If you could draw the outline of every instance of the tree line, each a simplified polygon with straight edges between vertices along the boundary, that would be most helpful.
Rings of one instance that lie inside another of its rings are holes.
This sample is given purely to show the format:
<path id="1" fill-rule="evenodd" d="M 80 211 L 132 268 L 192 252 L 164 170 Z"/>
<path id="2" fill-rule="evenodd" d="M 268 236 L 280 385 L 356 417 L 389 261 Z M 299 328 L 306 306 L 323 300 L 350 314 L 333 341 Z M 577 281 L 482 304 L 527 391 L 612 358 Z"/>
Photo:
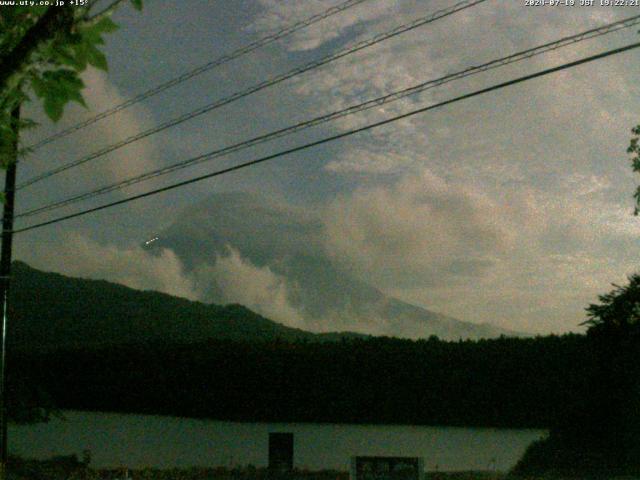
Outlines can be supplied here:
<path id="1" fill-rule="evenodd" d="M 590 345 L 582 334 L 531 338 L 502 338 L 490 340 L 447 342 L 433 338 L 415 341 L 381 337 L 343 340 L 338 342 L 274 341 L 248 343 L 228 340 L 212 340 L 197 344 L 172 345 L 133 344 L 101 348 L 15 354 L 10 363 L 10 384 L 23 404 L 53 408 L 201 417 L 225 420 L 420 424 L 499 427 L 552 427 L 562 415 L 558 414 L 587 392 L 589 375 L 596 367 Z"/>

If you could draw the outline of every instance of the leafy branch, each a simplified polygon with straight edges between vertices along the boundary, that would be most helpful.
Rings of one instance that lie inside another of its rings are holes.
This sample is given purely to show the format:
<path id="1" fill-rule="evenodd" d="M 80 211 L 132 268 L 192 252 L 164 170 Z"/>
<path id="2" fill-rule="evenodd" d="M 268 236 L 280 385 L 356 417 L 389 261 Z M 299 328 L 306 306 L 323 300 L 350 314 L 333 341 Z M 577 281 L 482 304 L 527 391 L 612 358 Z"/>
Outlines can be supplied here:
<path id="1" fill-rule="evenodd" d="M 631 159 L 632 168 L 634 172 L 640 173 L 640 124 L 632 129 L 632 134 L 635 135 L 631 138 L 629 148 L 628 146 L 627 152 L 633 155 Z M 640 186 L 638 186 L 634 194 L 635 203 L 634 214 L 637 216 L 640 212 Z"/>
<path id="2" fill-rule="evenodd" d="M 83 7 L 32 7 L 18 6 L 0 10 L 0 167 L 5 168 L 13 159 L 13 146 L 19 130 L 36 126 L 30 119 L 22 119 L 16 127 L 10 116 L 16 107 L 31 99 L 28 95 L 32 93 L 43 102 L 44 111 L 51 120 L 58 121 L 62 115 L 66 104 L 72 101 L 86 107 L 82 92 L 85 86 L 79 75 L 90 65 L 107 72 L 108 66 L 106 57 L 101 49 L 104 44 L 104 36 L 117 30 L 117 26 L 109 17 L 123 1 L 116 0 L 97 13 L 92 12 L 97 2 L 91 2 Z M 142 8 L 142 0 L 129 0 L 138 11 Z"/>

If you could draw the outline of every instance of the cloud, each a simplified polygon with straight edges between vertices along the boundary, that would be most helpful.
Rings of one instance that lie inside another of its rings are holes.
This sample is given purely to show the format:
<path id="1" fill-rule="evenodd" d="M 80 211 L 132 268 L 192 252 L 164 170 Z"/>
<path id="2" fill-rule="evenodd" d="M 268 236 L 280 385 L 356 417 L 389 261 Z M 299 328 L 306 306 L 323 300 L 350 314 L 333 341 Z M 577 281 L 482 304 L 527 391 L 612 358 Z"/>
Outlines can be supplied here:
<path id="1" fill-rule="evenodd" d="M 513 137 L 519 141 L 521 154 L 539 147 L 546 136 L 548 148 L 546 155 L 531 155 L 536 162 L 524 168 L 559 168 L 576 165 L 579 157 L 593 157 L 594 152 L 585 152 L 582 145 L 574 146 L 584 137 L 596 138 L 611 128 L 612 119 L 631 121 L 630 109 L 623 113 L 604 89 L 615 80 L 617 98 L 631 97 L 633 85 L 627 80 L 629 69 L 620 57 L 560 73 L 472 101 L 466 101 L 455 106 L 404 120 L 360 136 L 361 142 L 349 142 L 339 158 L 329 160 L 327 169 L 334 173 L 380 174 L 380 169 L 407 171 L 406 157 L 435 146 L 433 140 L 446 143 L 446 137 L 434 138 L 434 132 L 450 128 L 452 141 L 477 147 L 489 141 L 494 148 Z M 317 110 L 319 104 L 326 112 L 340 109 L 381 95 L 575 33 L 624 16 L 619 10 L 614 16 L 609 9 L 588 8 L 565 10 L 541 21 L 546 12 L 523 8 L 519 5 L 503 5 L 497 9 L 484 3 L 349 56 L 293 81 L 294 91 Z M 414 108 L 417 104 L 425 105 L 543 68 L 573 60 L 621 43 L 628 32 L 624 31 L 595 41 L 585 42 L 507 67 L 460 81 L 335 122 L 333 126 L 340 130 L 357 127 Z M 370 5 L 368 9 L 376 22 L 374 31 L 359 32 L 355 41 L 408 22 L 446 5 L 437 2 L 425 8 L 424 3 L 408 4 L 391 15 Z M 290 2 L 263 1 L 266 14 L 283 10 Z M 372 162 L 371 156 L 389 153 L 387 160 Z M 478 125 L 462 137 L 460 133 L 472 121 Z M 313 10 L 305 3 L 292 2 L 300 9 Z M 566 154 L 570 150 L 575 158 L 568 164 Z M 450 127 L 459 123 L 461 117 L 464 121 L 460 129 Z M 494 156 L 490 163 L 502 161 Z M 511 169 L 522 169 L 519 164 Z"/>
<path id="2" fill-rule="evenodd" d="M 59 166 L 76 161 L 145 130 L 155 122 L 147 107 L 138 104 L 110 116 L 35 151 L 21 167 L 21 178 L 27 178 Z M 52 200 L 59 200 L 68 196 L 110 184 L 158 167 L 161 163 L 159 143 L 156 138 L 146 138 L 58 174 L 33 188 L 45 189 L 44 194 L 39 198 L 40 202 L 48 197 Z M 42 123 L 42 127 L 35 129 L 26 136 L 26 144 L 67 128 L 123 102 L 127 99 L 109 79 L 105 73 L 90 67 L 81 75 L 86 87 L 83 92 L 88 108 L 84 108 L 74 103 L 67 104 L 60 124 L 52 125 L 33 104 L 29 105 L 33 117 Z M 127 193 L 143 191 L 146 187 L 137 186 L 127 189 Z"/>
<path id="3" fill-rule="evenodd" d="M 109 181 L 118 181 L 149 170 L 158 165 L 158 153 L 154 141 L 142 140 L 129 145 L 94 162 L 99 165 L 103 163 Z M 95 133 L 89 144 L 90 148 L 95 148 L 96 143 L 109 145 L 145 130 L 153 123 L 150 113 L 142 106 L 136 106 L 111 116 L 99 122 L 94 128 Z M 105 74 L 94 69 L 89 69 L 83 75 L 88 91 L 86 95 L 91 112 L 101 112 L 121 103 L 126 99 L 108 79 Z"/>
<path id="4" fill-rule="evenodd" d="M 299 32 L 288 38 L 285 44 L 286 48 L 293 51 L 313 50 L 332 40 L 339 38 L 352 27 L 361 25 L 368 22 L 378 20 L 386 15 L 393 15 L 398 5 L 397 0 L 383 2 L 377 1 L 369 1 L 365 7 L 360 5 L 327 18 Z M 249 28 L 250 30 L 264 34 L 279 30 L 311 16 L 325 11 L 344 2 L 336 0 L 310 0 L 303 2 L 288 0 L 257 0 L 262 9 L 261 14 Z"/>
<path id="5" fill-rule="evenodd" d="M 635 252 L 640 225 L 631 215 L 633 187 L 624 154 L 631 126 L 637 123 L 637 102 L 633 92 L 634 67 L 621 55 L 403 120 L 345 141 L 325 164 L 325 171 L 334 179 L 348 178 L 360 186 L 334 200 L 326 216 L 326 249 L 339 261 L 386 292 L 439 311 L 470 321 L 490 321 L 516 329 L 543 331 L 574 329 L 584 318 L 584 307 L 637 267 Z M 625 17 L 625 11 L 593 7 L 550 12 L 505 4 L 496 9 L 486 3 L 342 59 L 294 82 L 296 93 L 312 105 L 333 110 L 453 72 Z M 423 106 L 631 42 L 636 32 L 630 29 L 443 86 L 333 124 L 336 130 L 355 128 L 419 106 Z M 440 5 L 407 4 L 397 16 L 376 19 L 375 30 L 379 32 L 418 17 Z M 360 31 L 357 40 L 374 34 Z M 423 188 L 427 201 L 419 195 Z"/>
<path id="6" fill-rule="evenodd" d="M 486 320 L 498 321 L 502 325 L 522 325 L 539 332 L 575 330 L 585 318 L 584 309 L 588 304 L 597 301 L 597 296 L 609 290 L 612 282 L 624 282 L 625 276 L 638 268 L 637 262 L 630 259 L 629 252 L 636 248 L 639 228 L 637 222 L 629 229 L 633 219 L 629 211 L 619 214 L 620 207 L 604 202 L 567 202 L 566 198 L 559 196 L 547 197 L 538 192 L 531 197 L 527 212 L 518 222 L 514 216 L 512 223 L 514 229 L 520 227 L 517 247 L 481 282 L 457 296 L 460 300 L 450 313 L 457 314 L 476 312 Z M 487 302 L 493 307 L 480 313 L 481 302 Z M 450 298 L 453 292 L 442 292 L 443 300 Z M 493 319 L 489 314 L 493 310 Z"/>
<path id="7" fill-rule="evenodd" d="M 407 176 L 391 187 L 379 186 L 358 189 L 352 194 L 336 199 L 328 209 L 325 219 L 326 229 L 326 249 L 339 263 L 349 265 L 363 277 L 372 279 L 374 284 L 382 288 L 394 285 L 419 285 L 448 284 L 464 277 L 480 275 L 494 264 L 496 255 L 507 246 L 508 232 L 501 224 L 496 205 L 472 188 L 451 184 L 425 170 L 419 177 Z"/>
<path id="8" fill-rule="evenodd" d="M 637 122 L 638 104 L 633 85 L 638 72 L 625 54 L 433 111 L 334 143 L 329 155 L 318 149 L 317 161 L 325 166 L 306 179 L 302 168 L 263 169 L 255 176 L 226 177 L 249 191 L 279 190 L 283 198 L 294 198 L 300 210 L 319 211 L 325 227 L 304 229 L 304 221 L 289 223 L 286 235 L 269 234 L 283 227 L 257 209 L 225 227 L 225 221 L 237 212 L 222 207 L 202 218 L 215 220 L 234 249 L 216 257 L 206 256 L 198 277 L 185 277 L 167 252 L 168 278 L 155 284 L 146 276 L 160 267 L 134 247 L 118 247 L 129 263 L 140 263 L 140 285 L 155 285 L 166 290 L 171 283 L 193 298 L 203 298 L 202 285 L 217 284 L 219 298 L 250 305 L 267 316 L 301 325 L 303 315 L 288 302 L 295 288 L 274 262 L 288 253 L 302 254 L 324 248 L 336 263 L 387 293 L 465 320 L 494 322 L 516 329 L 545 331 L 573 329 L 583 318 L 583 307 L 635 268 L 640 225 L 631 215 L 634 181 L 624 152 L 629 139 L 629 128 Z M 266 130 L 291 118 L 308 118 L 537 45 L 628 15 L 624 8 L 526 9 L 519 3 L 492 5 L 488 2 L 342 59 L 284 84 L 268 98 L 269 108 L 261 109 L 259 122 Z M 442 0 L 390 2 L 372 0 L 318 24 L 262 53 L 272 67 L 285 70 L 353 42 L 366 38 L 450 4 Z M 631 29 L 458 82 L 331 124 L 336 131 L 356 127 L 411 109 L 630 42 L 637 33 Z M 36 200 L 121 178 L 153 166 L 161 144 L 149 139 L 96 162 L 75 178 L 57 183 Z M 36 167 L 56 158 L 77 158 L 82 152 L 127 136 L 151 125 L 149 112 L 137 106 L 79 135 L 33 162 Z M 252 28 L 254 32 L 272 31 L 339 3 L 326 1 L 259 0 L 262 11 Z M 102 73 L 87 73 L 88 99 L 95 111 L 117 103 L 123 98 Z M 171 219 L 154 201 L 136 221 L 148 221 L 154 232 Z M 195 150 L 213 130 L 199 126 L 198 137 L 175 134 L 173 141 Z M 126 242 L 133 226 L 113 222 L 114 227 L 95 234 Z M 122 265 L 123 274 L 100 270 L 90 258 L 85 271 L 135 283 L 124 274 L 134 267 Z M 249 71 L 237 63 L 238 85 L 262 75 L 259 61 Z M 68 252 L 62 261 L 41 256 L 41 265 L 63 270 L 76 259 Z M 225 110 L 230 122 L 243 123 L 247 109 Z M 74 106 L 65 122 L 91 114 Z M 89 243 L 85 250 L 113 249 L 108 242 Z M 193 189 L 182 198 L 198 200 Z M 211 194 L 208 185 L 196 194 Z M 346 321 L 338 313 L 332 322 Z M 176 104 L 188 98 L 177 94 Z M 26 162 L 21 175 L 33 166 Z"/>
<path id="9" fill-rule="evenodd" d="M 269 318 L 294 327 L 304 327 L 304 322 L 299 312 L 289 303 L 286 279 L 274 273 L 268 266 L 258 267 L 242 257 L 236 249 L 227 246 L 226 254 L 216 257 L 212 263 L 203 263 L 191 272 L 185 271 L 183 264 L 173 251 L 165 248 L 151 252 L 137 245 L 123 247 L 110 244 L 102 244 L 78 234 L 69 234 L 64 242 L 42 246 L 19 257 L 35 267 L 75 277 L 106 280 L 140 290 L 152 290 L 196 301 L 213 302 L 221 304 L 239 303 Z"/>
<path id="10" fill-rule="evenodd" d="M 462 320 L 493 323 L 516 330 L 544 332 L 574 330 L 584 318 L 584 307 L 608 290 L 611 282 L 622 282 L 635 266 L 629 263 L 627 252 L 636 247 L 640 226 L 629 210 L 594 195 L 581 195 L 569 203 L 566 196 L 524 186 L 503 191 L 502 202 L 497 202 L 470 182 L 446 180 L 425 169 L 420 175 L 407 175 L 392 183 L 368 184 L 307 211 L 299 207 L 294 234 L 305 231 L 307 249 L 299 250 L 309 268 L 326 253 L 340 277 L 328 277 L 330 284 L 343 277 L 350 280 L 338 289 L 346 295 L 343 301 L 312 298 L 328 308 L 315 314 L 301 295 L 304 282 L 308 296 L 323 293 L 323 267 L 295 276 L 286 260 L 291 248 L 275 252 L 272 247 L 289 231 L 291 211 L 282 203 L 270 210 L 268 201 L 253 197 L 245 207 L 230 210 L 216 209 L 215 217 L 229 230 L 212 227 L 228 243 L 215 254 L 194 251 L 200 261 L 187 272 L 179 258 L 170 249 L 160 248 L 154 255 L 137 246 L 104 244 L 71 233 L 63 242 L 45 242 L 32 249 L 21 248 L 18 257 L 38 267 L 75 276 L 104 279 L 140 289 L 151 289 L 196 300 L 218 303 L 240 303 L 261 314 L 286 325 L 317 331 L 347 329 L 372 333 L 414 335 L 411 324 L 391 322 L 379 312 L 381 298 L 372 293 L 364 298 L 359 281 L 380 289 L 384 293 Z M 244 234 L 230 226 L 250 215 L 256 205 L 263 205 L 260 217 L 269 218 L 262 224 L 249 226 Z M 203 239 L 212 234 L 196 230 L 206 224 L 205 215 L 191 217 L 197 238 Z M 183 224 L 181 232 L 192 231 Z"/>
<path id="11" fill-rule="evenodd" d="M 192 300 L 199 300 L 198 293 L 192 280 L 186 276 L 181 262 L 171 250 L 163 249 L 155 256 L 136 245 L 118 247 L 112 244 L 102 244 L 88 238 L 75 234 L 69 234 L 63 241 L 41 246 L 20 257 L 35 267 L 58 272 L 66 275 L 84 278 L 101 279 L 121 284 L 138 290 L 153 290 Z"/>
<path id="12" fill-rule="evenodd" d="M 192 275 L 200 291 L 201 298 L 225 304 L 232 303 L 241 304 L 266 317 L 290 326 L 299 327 L 304 327 L 305 323 L 299 312 L 290 303 L 288 297 L 288 287 L 285 278 L 274 273 L 268 266 L 260 267 L 255 266 L 247 259 L 242 258 L 239 252 L 228 245 L 226 255 L 218 255 L 212 264 L 203 264 L 196 268 Z"/>
<path id="13" fill-rule="evenodd" d="M 405 170 L 407 166 L 415 163 L 415 158 L 395 152 L 377 152 L 366 149 L 355 149 L 348 153 L 338 155 L 336 159 L 330 161 L 325 165 L 325 169 L 330 172 L 339 173 L 357 173 L 380 174 L 390 174 Z"/>
<path id="14" fill-rule="evenodd" d="M 604 179 L 576 176 L 564 186 L 569 190 L 579 190 L 575 196 L 524 185 L 514 185 L 500 188 L 500 196 L 486 186 L 480 190 L 472 180 L 446 180 L 426 169 L 420 174 L 408 174 L 393 183 L 385 182 L 361 187 L 334 200 L 325 213 L 325 247 L 334 260 L 390 295 L 454 317 L 476 322 L 487 322 L 517 330 L 541 332 L 575 330 L 584 318 L 584 308 L 608 289 L 611 282 L 620 282 L 638 266 L 629 262 L 629 251 L 634 248 L 640 235 L 640 222 L 630 215 L 630 209 L 602 197 L 598 193 L 609 185 Z"/>

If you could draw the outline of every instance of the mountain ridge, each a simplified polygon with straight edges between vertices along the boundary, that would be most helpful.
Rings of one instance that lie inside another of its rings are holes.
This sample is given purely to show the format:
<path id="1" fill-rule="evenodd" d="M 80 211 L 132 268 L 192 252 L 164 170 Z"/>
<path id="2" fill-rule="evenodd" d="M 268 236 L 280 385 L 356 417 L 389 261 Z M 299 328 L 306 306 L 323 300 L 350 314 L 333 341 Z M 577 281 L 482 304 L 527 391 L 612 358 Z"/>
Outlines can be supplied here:
<path id="1" fill-rule="evenodd" d="M 219 305 L 194 301 L 151 290 L 138 290 L 103 280 L 75 278 L 58 273 L 38 270 L 21 261 L 15 261 L 13 265 L 13 279 L 10 291 L 8 337 L 9 346 L 22 350 L 50 350 L 70 348 L 96 348 L 139 343 L 156 344 L 195 344 L 210 340 L 235 340 L 245 342 L 293 341 L 334 342 L 344 339 L 367 338 L 372 336 L 347 330 L 317 333 L 280 324 L 238 304 Z"/>
<path id="2" fill-rule="evenodd" d="M 13 280 L 10 292 L 9 314 L 10 318 L 8 339 L 12 347 L 23 349 L 92 348 L 122 344 L 143 343 L 196 343 L 212 339 L 259 341 L 285 340 L 290 341 L 335 341 L 340 339 L 366 336 L 350 332 L 334 332 L 318 334 L 283 325 L 266 318 L 241 305 L 233 304 L 223 306 L 198 302 L 151 290 L 138 290 L 104 280 L 82 279 L 51 272 L 44 272 L 31 267 L 24 262 L 16 261 L 13 265 Z M 181 317 L 186 321 L 176 322 Z"/>

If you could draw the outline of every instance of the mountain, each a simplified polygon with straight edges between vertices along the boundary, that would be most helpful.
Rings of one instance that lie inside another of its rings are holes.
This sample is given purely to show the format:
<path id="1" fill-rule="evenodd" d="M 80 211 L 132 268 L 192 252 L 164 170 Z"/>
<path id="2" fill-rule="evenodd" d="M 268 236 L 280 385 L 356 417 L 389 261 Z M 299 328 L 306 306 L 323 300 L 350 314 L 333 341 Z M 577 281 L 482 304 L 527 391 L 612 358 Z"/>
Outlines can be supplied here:
<path id="1" fill-rule="evenodd" d="M 225 193 L 215 195 L 184 210 L 168 228 L 154 234 L 143 246 L 150 252 L 160 253 L 164 248 L 173 251 L 183 263 L 188 273 L 198 279 L 205 300 L 218 303 L 235 302 L 243 304 L 277 321 L 312 331 L 346 330 L 364 333 L 412 338 L 426 338 L 432 335 L 451 340 L 523 335 L 491 325 L 466 322 L 419 307 L 389 296 L 368 283 L 328 254 L 323 242 L 323 225 L 319 216 L 310 211 L 247 193 Z M 254 292 L 260 285 L 251 285 L 251 279 L 260 276 L 278 294 L 279 305 L 268 303 L 275 296 L 269 292 L 259 295 Z M 242 277 L 246 283 L 231 287 Z"/>
<path id="2" fill-rule="evenodd" d="M 110 282 L 75 278 L 39 271 L 21 262 L 14 262 L 10 302 L 9 340 L 12 346 L 22 349 L 47 349 L 71 347 L 100 347 L 112 345 L 140 343 L 158 343 L 162 344 L 199 343 L 210 339 L 251 341 L 288 340 L 331 341 L 355 335 L 334 333 L 319 335 L 282 325 L 263 317 L 240 305 L 221 306 L 196 302 L 153 291 L 140 291 Z"/>

